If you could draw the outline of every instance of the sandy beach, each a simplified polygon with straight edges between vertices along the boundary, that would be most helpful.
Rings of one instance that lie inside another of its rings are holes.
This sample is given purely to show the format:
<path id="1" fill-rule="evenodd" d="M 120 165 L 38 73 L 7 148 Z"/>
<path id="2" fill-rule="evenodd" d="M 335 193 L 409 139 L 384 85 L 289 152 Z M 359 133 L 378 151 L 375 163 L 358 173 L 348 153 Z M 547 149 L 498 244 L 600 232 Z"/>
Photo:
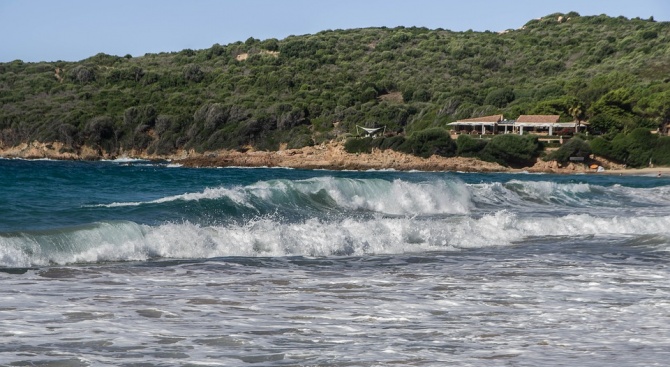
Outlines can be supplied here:
<path id="1" fill-rule="evenodd" d="M 629 169 L 631 168 L 623 169 L 619 169 L 605 170 L 599 174 L 616 175 L 630 175 L 653 176 L 666 176 L 670 177 L 670 167 L 649 167 L 645 168 Z"/>

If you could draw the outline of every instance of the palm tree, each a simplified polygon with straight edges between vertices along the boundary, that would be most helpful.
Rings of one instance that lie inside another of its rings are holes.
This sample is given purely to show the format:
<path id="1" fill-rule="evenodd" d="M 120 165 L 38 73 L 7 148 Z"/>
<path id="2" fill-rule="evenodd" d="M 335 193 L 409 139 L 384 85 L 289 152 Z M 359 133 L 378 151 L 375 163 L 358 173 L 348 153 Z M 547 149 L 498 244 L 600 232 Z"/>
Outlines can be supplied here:
<path id="1" fill-rule="evenodd" d="M 581 126 L 581 122 L 585 116 L 584 113 L 584 107 L 582 103 L 578 102 L 576 102 L 573 106 L 568 109 L 569 114 L 573 117 L 573 120 L 575 124 L 575 132 L 578 132 L 579 126 Z"/>

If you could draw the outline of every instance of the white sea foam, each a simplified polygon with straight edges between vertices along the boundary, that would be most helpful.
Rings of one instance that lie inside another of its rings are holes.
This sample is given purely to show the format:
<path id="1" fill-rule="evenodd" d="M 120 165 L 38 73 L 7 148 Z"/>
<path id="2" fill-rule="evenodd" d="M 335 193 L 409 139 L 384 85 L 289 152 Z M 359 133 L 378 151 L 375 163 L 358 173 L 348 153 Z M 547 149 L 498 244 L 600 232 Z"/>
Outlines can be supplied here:
<path id="1" fill-rule="evenodd" d="M 584 183 L 559 183 L 547 181 L 526 181 L 512 180 L 505 183 L 501 182 L 474 184 L 467 184 L 457 179 L 412 182 L 400 179 L 390 181 L 379 179 L 355 179 L 326 176 L 302 180 L 277 180 L 261 181 L 247 186 L 219 187 L 207 188 L 198 192 L 191 192 L 145 201 L 96 204 L 87 207 L 117 207 L 159 204 L 181 201 L 216 200 L 227 200 L 233 205 L 263 211 L 259 206 L 281 207 L 288 203 L 298 206 L 312 205 L 299 200 L 326 200 L 317 204 L 321 206 L 336 205 L 332 209 L 351 211 L 368 211 L 391 215 L 467 214 L 478 208 L 495 206 L 523 211 L 530 209 L 558 205 L 564 208 L 584 208 L 595 207 L 618 208 L 632 205 L 656 207 L 670 204 L 670 187 L 644 188 L 634 188 L 617 185 L 608 187 Z M 326 193 L 326 198 L 315 198 L 322 193 Z"/>
<path id="2" fill-rule="evenodd" d="M 471 200 L 469 188 L 461 181 L 436 181 L 421 183 L 413 183 L 397 179 L 391 182 L 383 180 L 364 180 L 324 177 L 304 180 L 283 180 L 263 181 L 247 186 L 208 188 L 200 192 L 180 194 L 142 202 L 118 202 L 107 204 L 88 205 L 91 207 L 111 207 L 136 206 L 150 204 L 159 204 L 177 201 L 186 201 L 228 199 L 236 205 L 253 208 L 254 199 L 260 200 L 272 205 L 281 205 L 291 200 L 294 193 L 305 195 L 315 195 L 323 191 L 342 209 L 370 211 L 393 215 L 421 215 L 467 213 L 471 208 Z"/>
<path id="3" fill-rule="evenodd" d="M 118 157 L 114 159 L 101 159 L 100 161 L 104 162 L 121 163 L 127 163 L 142 162 L 146 162 L 149 160 L 144 159 L 127 157 L 123 156 L 122 157 Z"/>
<path id="4" fill-rule="evenodd" d="M 222 187 L 217 188 L 207 188 L 201 192 L 191 193 L 169 196 L 149 201 L 135 202 L 116 202 L 108 204 L 102 204 L 88 205 L 84 207 L 107 207 L 111 208 L 115 207 L 136 206 L 150 204 L 158 204 L 176 201 L 195 201 L 205 199 L 214 199 L 227 198 L 237 204 L 248 206 L 246 196 L 244 192 L 238 188 L 234 188 L 230 189 Z"/>
<path id="5" fill-rule="evenodd" d="M 324 190 L 336 202 L 339 207 L 351 210 L 363 210 L 394 215 L 413 215 L 467 213 L 470 209 L 470 193 L 466 185 L 458 181 L 452 182 L 438 181 L 422 183 L 413 183 L 397 179 L 391 182 L 383 180 L 338 179 L 331 177 L 326 177 L 301 181 L 288 182 L 283 186 L 284 190 L 294 189 L 304 194 L 314 194 Z"/>
<path id="6" fill-rule="evenodd" d="M 284 223 L 273 218 L 259 218 L 245 223 L 214 226 L 202 226 L 191 223 L 170 223 L 157 226 L 140 225 L 130 222 L 105 222 L 78 229 L 0 237 L 0 266 L 21 267 L 36 265 L 145 260 L 155 258 L 206 258 L 226 256 L 288 256 L 293 255 L 316 256 L 377 254 L 394 254 L 510 245 L 530 238 L 552 236 L 627 236 L 655 235 L 670 240 L 670 217 L 623 217 L 601 218 L 583 214 L 558 217 L 521 218 L 504 210 L 477 218 L 468 217 L 434 218 L 427 220 L 411 218 L 376 218 L 365 220 L 350 218 L 332 221 L 310 219 L 295 223 Z M 668 248 L 667 241 L 655 244 L 658 249 Z"/>

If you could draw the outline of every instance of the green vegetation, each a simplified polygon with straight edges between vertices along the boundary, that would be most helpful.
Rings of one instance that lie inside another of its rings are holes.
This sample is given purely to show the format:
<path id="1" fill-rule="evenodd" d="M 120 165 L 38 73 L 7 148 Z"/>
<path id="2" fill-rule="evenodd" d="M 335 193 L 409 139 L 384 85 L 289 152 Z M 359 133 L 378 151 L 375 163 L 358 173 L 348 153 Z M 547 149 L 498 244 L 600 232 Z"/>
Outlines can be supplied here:
<path id="1" fill-rule="evenodd" d="M 438 128 L 431 128 L 414 133 L 407 138 L 401 136 L 378 138 L 350 138 L 345 143 L 345 150 L 350 153 L 369 153 L 373 148 L 384 149 L 390 149 L 415 155 L 426 158 L 432 155 L 447 157 L 458 155 L 468 157 L 474 157 L 485 160 L 515 167 L 521 167 L 531 164 L 541 154 L 541 148 L 536 135 L 516 135 L 512 134 L 496 135 L 489 139 L 475 139 L 466 135 L 462 135 L 454 142 L 446 130 Z"/>
<path id="2" fill-rule="evenodd" d="M 606 136 L 598 137 L 591 141 L 590 146 L 593 153 L 632 167 L 645 167 L 652 164 L 661 165 L 670 165 L 670 137 L 650 133 L 649 129 L 641 128 L 637 128 L 627 134 L 619 133 L 609 141 Z"/>
<path id="3" fill-rule="evenodd" d="M 582 158 L 583 162 L 587 160 L 591 154 L 591 148 L 588 142 L 585 141 L 579 137 L 574 137 L 561 146 L 559 149 L 553 152 L 547 156 L 547 160 L 554 160 L 561 163 L 568 163 L 572 157 Z"/>
<path id="4" fill-rule="evenodd" d="M 253 39 L 204 49 L 147 55 L 135 58 L 99 54 L 78 62 L 53 62 L 25 63 L 19 60 L 0 64 L 0 143 L 10 147 L 26 141 L 64 142 L 70 150 L 87 144 L 116 155 L 132 149 L 145 149 L 148 153 L 167 154 L 182 149 L 278 149 L 281 144 L 296 148 L 355 134 L 355 126 L 383 126 L 396 137 L 347 142 L 347 150 L 394 149 L 424 156 L 432 154 L 472 156 L 513 165 L 521 165 L 539 155 L 537 139 L 508 136 L 478 142 L 464 136 L 454 143 L 444 131 L 445 124 L 458 119 L 499 113 L 512 120 L 521 114 L 561 114 L 561 121 L 589 120 L 591 130 L 605 135 L 589 142 L 593 152 L 632 165 L 667 162 L 668 143 L 664 137 L 646 138 L 638 129 L 650 132 L 670 119 L 670 23 L 620 17 L 583 16 L 573 13 L 553 14 L 527 23 L 522 29 L 499 33 L 399 27 L 325 31 L 316 34 L 264 40 Z"/>
<path id="5" fill-rule="evenodd" d="M 481 152 L 480 159 L 501 163 L 499 164 L 521 167 L 532 164 L 539 154 L 541 148 L 537 136 L 529 135 L 519 135 L 507 134 L 494 136 Z"/>

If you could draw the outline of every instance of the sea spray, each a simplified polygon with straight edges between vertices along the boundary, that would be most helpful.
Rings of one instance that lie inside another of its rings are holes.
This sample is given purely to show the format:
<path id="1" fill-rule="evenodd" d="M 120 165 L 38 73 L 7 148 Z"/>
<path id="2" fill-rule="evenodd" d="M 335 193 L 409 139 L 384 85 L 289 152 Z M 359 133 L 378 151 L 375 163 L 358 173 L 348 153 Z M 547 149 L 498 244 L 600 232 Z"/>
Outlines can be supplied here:
<path id="1" fill-rule="evenodd" d="M 263 181 L 246 186 L 207 188 L 201 192 L 185 193 L 142 202 L 120 202 L 93 204 L 85 207 L 105 207 L 109 208 L 207 200 L 221 200 L 223 205 L 252 209 L 259 214 L 269 214 L 279 209 L 292 208 L 302 210 L 310 208 L 315 210 L 368 211 L 392 215 L 464 214 L 472 208 L 469 187 L 459 180 L 422 182 L 409 182 L 398 179 L 390 181 L 376 179 L 356 179 L 324 177 L 305 180 L 277 180 Z"/>
<path id="2" fill-rule="evenodd" d="M 313 218 L 298 222 L 287 222 L 271 216 L 261 217 L 239 224 L 204 226 L 188 222 L 149 226 L 128 222 L 97 223 L 89 226 L 52 231 L 0 234 L 1 267 L 23 267 L 53 264 L 90 263 L 116 261 L 136 261 L 165 258 L 194 259 L 231 256 L 307 256 L 318 257 L 322 256 L 417 253 L 429 251 L 451 251 L 466 248 L 478 248 L 494 246 L 506 246 L 535 237 L 607 236 L 658 235 L 670 238 L 670 217 L 621 217 L 601 218 L 583 214 L 558 217 L 531 217 L 521 218 L 516 214 L 503 210 L 476 218 L 468 216 L 409 218 L 398 218 L 378 216 L 364 220 L 351 218 L 328 220 Z"/>

